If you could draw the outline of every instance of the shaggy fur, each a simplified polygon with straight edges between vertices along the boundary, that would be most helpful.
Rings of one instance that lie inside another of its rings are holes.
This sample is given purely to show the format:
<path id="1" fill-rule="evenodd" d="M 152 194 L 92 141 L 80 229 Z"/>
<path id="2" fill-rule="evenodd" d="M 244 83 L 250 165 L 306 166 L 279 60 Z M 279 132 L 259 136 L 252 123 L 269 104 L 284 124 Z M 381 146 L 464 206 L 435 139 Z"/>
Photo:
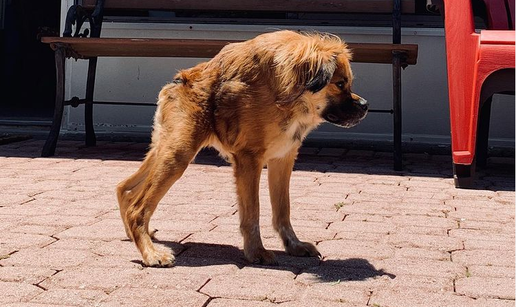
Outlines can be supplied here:
<path id="1" fill-rule="evenodd" d="M 179 72 L 172 83 L 165 85 L 159 94 L 158 107 L 155 116 L 151 147 L 139 170 L 117 186 L 117 193 L 121 215 L 128 237 L 133 240 L 142 255 L 144 264 L 150 266 L 172 266 L 175 259 L 170 252 L 157 250 L 152 243 L 153 232 L 149 232 L 149 221 L 160 200 L 174 183 L 183 173 L 200 149 L 209 146 L 216 148 L 233 165 L 239 204 L 240 228 L 244 241 L 244 254 L 251 263 L 276 264 L 275 255 L 263 247 L 259 227 L 259 181 L 263 165 L 267 166 L 274 227 L 278 232 L 288 253 L 297 256 L 320 256 L 314 245 L 299 240 L 293 230 L 290 221 L 289 181 L 297 153 L 302 141 L 310 131 L 324 121 L 345 127 L 355 126 L 367 113 L 367 102 L 351 92 L 352 74 L 349 63 L 351 55 L 346 46 L 338 37 L 320 34 L 299 34 L 288 30 L 261 35 L 249 41 L 227 45 L 212 60 Z"/>

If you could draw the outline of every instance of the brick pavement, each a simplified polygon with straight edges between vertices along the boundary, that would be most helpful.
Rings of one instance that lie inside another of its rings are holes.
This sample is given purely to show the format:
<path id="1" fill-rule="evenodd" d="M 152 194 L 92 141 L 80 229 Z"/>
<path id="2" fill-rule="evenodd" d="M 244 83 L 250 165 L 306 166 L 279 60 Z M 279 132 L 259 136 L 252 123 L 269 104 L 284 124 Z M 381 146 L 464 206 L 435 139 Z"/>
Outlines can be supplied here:
<path id="1" fill-rule="evenodd" d="M 384 307 L 405 306 L 515 306 L 515 252 L 514 159 L 491 159 L 488 169 L 480 173 L 476 190 L 458 190 L 453 187 L 450 156 L 408 154 L 405 158 L 405 171 L 393 172 L 390 153 L 356 150 L 304 148 L 291 178 L 292 222 L 300 238 L 316 243 L 324 259 L 290 257 L 281 251 L 281 243 L 270 226 L 271 212 L 268 198 L 266 176 L 262 175 L 261 191 L 262 233 L 266 247 L 276 251 L 280 265 L 274 267 L 253 266 L 244 262 L 231 169 L 211 152 L 203 152 L 164 198 L 151 222 L 158 230 L 158 245 L 173 250 L 177 258 L 176 267 L 164 269 L 143 268 L 135 245 L 126 239 L 117 208 L 114 190 L 117 183 L 136 170 L 145 152 L 146 144 L 101 142 L 96 148 L 81 148 L 81 142 L 60 141 L 56 157 L 39 158 L 42 141 L 30 140 L 0 146 L 0 302 L 2 306 L 151 306 L 239 307 L 368 306 Z"/>

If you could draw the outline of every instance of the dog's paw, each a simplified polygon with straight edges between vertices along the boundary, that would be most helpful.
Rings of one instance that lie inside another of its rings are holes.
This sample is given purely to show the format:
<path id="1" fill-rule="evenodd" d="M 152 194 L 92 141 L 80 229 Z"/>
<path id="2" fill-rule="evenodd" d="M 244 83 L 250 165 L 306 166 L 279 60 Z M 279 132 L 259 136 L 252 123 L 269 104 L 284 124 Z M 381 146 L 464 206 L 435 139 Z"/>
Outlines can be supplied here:
<path id="1" fill-rule="evenodd" d="M 317 257 L 321 258 L 321 255 L 313 244 L 306 242 L 292 242 L 286 246 L 286 251 L 289 255 L 301 257 Z"/>
<path id="2" fill-rule="evenodd" d="M 246 257 L 249 262 L 253 264 L 268 265 L 278 265 L 278 263 L 275 254 L 271 251 L 262 248 L 255 251 L 251 253 L 246 253 Z"/>
<path id="3" fill-rule="evenodd" d="M 147 257 L 143 257 L 143 262 L 145 266 L 154 267 L 171 267 L 173 266 L 175 262 L 175 258 L 170 252 L 162 251 L 154 251 L 149 253 L 148 253 Z"/>

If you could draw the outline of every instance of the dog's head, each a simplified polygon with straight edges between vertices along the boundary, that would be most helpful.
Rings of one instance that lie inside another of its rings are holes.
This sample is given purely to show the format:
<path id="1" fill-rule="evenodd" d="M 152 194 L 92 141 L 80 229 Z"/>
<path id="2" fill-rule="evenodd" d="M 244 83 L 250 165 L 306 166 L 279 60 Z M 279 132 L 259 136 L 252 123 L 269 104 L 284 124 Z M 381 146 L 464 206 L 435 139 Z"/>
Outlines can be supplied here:
<path id="1" fill-rule="evenodd" d="M 314 93 L 314 98 L 317 102 L 322 100 L 322 104 L 320 107 L 320 116 L 326 121 L 333 124 L 347 128 L 355 126 L 367 115 L 368 109 L 368 104 L 366 100 L 358 95 L 352 92 L 352 86 L 353 76 L 350 65 L 348 53 L 343 53 L 336 56 L 334 60 L 336 64 L 330 64 L 330 66 L 335 66 L 335 69 L 330 77 L 321 77 L 317 73 L 315 78 L 308 83 L 307 90 Z M 310 87 L 311 83 L 320 84 L 318 87 Z M 324 66 L 320 69 L 324 72 Z"/>
<path id="2" fill-rule="evenodd" d="M 279 32 L 283 42 L 282 47 L 277 49 L 274 59 L 277 74 L 284 89 L 282 94 L 295 100 L 302 96 L 316 106 L 317 112 L 322 119 L 333 124 L 347 128 L 355 126 L 366 116 L 368 109 L 368 104 L 366 100 L 352 92 L 353 75 L 350 64 L 351 54 L 346 45 L 336 36 L 320 34 L 304 35 L 288 31 Z"/>

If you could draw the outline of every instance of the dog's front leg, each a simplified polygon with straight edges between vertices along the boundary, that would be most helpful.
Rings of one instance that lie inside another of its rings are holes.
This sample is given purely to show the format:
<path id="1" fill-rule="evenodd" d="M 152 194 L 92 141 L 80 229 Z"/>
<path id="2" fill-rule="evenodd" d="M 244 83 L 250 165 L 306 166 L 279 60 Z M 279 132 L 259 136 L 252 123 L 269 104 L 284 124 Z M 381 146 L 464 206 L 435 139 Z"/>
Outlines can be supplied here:
<path id="1" fill-rule="evenodd" d="M 244 241 L 244 252 L 245 256 L 250 263 L 264 264 L 268 265 L 277 263 L 274 253 L 265 249 L 263 246 L 260 233 L 259 218 L 259 183 L 262 166 L 262 162 L 251 154 L 247 153 L 234 154 L 234 172 L 236 180 L 240 220 L 240 228 Z"/>
<path id="2" fill-rule="evenodd" d="M 321 256 L 313 244 L 306 242 L 301 242 L 297 237 L 291 225 L 290 216 L 289 182 L 295 159 L 297 155 L 297 148 L 283 158 L 270 160 L 267 165 L 269 186 L 269 190 L 271 201 L 273 217 L 273 226 L 280 236 L 283 242 L 286 252 L 291 255 L 298 256 Z"/>

